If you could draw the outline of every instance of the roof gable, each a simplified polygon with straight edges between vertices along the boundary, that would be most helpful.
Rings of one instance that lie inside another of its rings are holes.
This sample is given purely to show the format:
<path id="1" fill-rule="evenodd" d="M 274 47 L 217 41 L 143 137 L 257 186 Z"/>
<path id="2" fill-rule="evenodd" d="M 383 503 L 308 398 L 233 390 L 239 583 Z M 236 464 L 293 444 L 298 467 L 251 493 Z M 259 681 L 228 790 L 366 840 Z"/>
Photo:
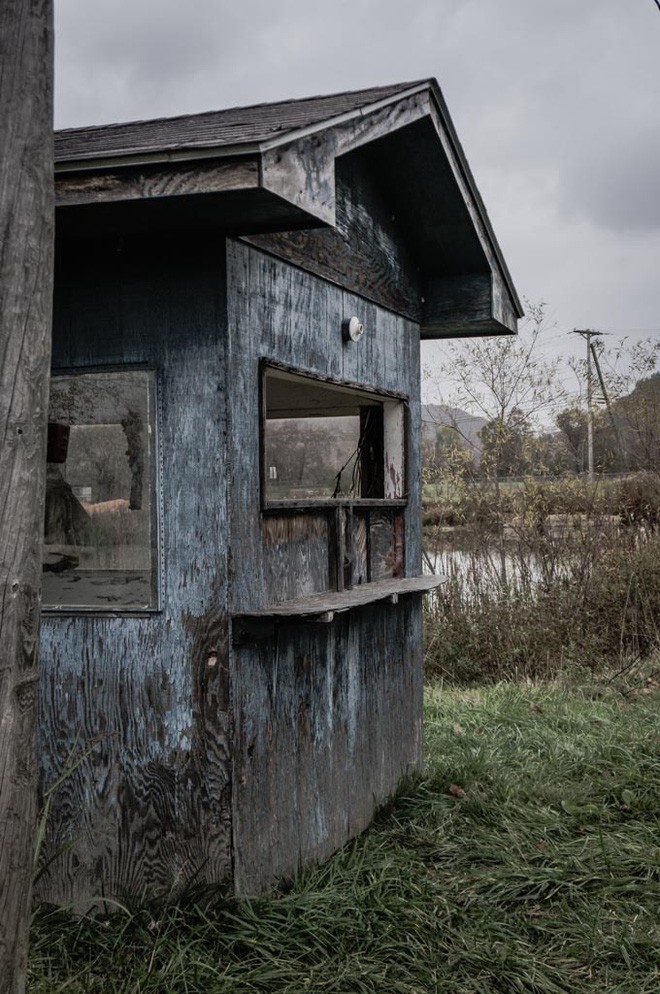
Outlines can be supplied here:
<path id="1" fill-rule="evenodd" d="M 83 235 L 180 228 L 212 228 L 240 236 L 336 227 L 336 165 L 348 154 L 367 149 L 374 171 L 380 173 L 411 253 L 418 261 L 422 289 L 415 309 L 404 314 L 421 323 L 423 337 L 513 333 L 523 310 L 436 80 L 431 79 L 332 95 L 187 116 L 57 132 L 55 140 L 58 233 Z M 312 236 L 297 243 L 298 262 L 304 269 L 316 246 Z"/>

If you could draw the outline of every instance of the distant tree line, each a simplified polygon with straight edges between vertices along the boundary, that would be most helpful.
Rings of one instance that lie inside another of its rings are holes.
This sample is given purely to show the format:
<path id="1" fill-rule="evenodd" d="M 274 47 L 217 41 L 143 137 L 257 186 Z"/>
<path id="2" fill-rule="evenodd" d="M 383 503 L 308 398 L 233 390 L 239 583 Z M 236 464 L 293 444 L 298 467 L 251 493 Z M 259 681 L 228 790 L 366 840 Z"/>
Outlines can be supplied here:
<path id="1" fill-rule="evenodd" d="M 559 384 L 557 363 L 542 361 L 537 355 L 545 305 L 530 308 L 529 322 L 519 338 L 477 340 L 448 346 L 448 358 L 438 371 L 444 379 L 451 378 L 455 384 L 451 405 L 428 405 L 424 410 L 423 457 L 427 474 L 475 476 L 494 479 L 586 472 L 588 465 L 588 413 L 585 401 L 569 397 Z M 613 355 L 608 390 L 609 410 L 597 391 L 593 408 L 593 440 L 594 468 L 597 473 L 657 471 L 660 466 L 660 373 L 654 370 L 660 359 L 660 343 L 648 340 Z M 579 360 L 573 366 L 582 384 L 586 373 Z"/>
<path id="2" fill-rule="evenodd" d="M 514 407 L 502 417 L 489 419 L 478 432 L 478 441 L 467 441 L 464 433 L 449 424 L 436 424 L 432 433 L 426 429 L 424 447 L 425 462 L 454 467 L 462 466 L 465 474 L 504 478 L 531 475 L 559 475 L 569 472 L 580 474 L 587 471 L 587 410 L 574 402 L 561 409 L 555 418 L 555 430 L 536 431 L 520 409 Z M 607 411 L 599 407 L 594 412 L 594 469 L 599 473 L 654 471 L 660 470 L 660 372 L 640 381 L 630 393 L 612 402 L 614 422 Z"/>

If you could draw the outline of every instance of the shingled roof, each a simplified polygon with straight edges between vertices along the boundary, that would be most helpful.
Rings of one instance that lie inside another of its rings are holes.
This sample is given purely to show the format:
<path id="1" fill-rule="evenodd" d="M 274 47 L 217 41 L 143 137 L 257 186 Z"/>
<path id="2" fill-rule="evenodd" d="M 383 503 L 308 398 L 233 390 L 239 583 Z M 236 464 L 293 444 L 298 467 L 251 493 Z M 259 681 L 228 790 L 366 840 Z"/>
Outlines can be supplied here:
<path id="1" fill-rule="evenodd" d="M 330 95 L 268 103 L 183 116 L 62 130 L 55 133 L 55 165 L 92 160 L 182 152 L 191 152 L 216 149 L 225 153 L 244 152 L 290 139 L 302 131 L 348 116 L 358 115 L 365 107 L 372 111 L 376 105 L 397 100 L 418 90 L 428 89 L 433 80 L 422 80 Z"/>

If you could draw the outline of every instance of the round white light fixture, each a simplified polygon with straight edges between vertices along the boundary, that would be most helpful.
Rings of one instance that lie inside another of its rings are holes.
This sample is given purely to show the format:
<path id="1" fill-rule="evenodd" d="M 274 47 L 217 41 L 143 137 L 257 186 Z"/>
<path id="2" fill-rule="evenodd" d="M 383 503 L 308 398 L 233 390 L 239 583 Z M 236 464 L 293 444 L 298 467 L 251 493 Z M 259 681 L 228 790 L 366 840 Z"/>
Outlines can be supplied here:
<path id="1" fill-rule="evenodd" d="M 349 319 L 344 320 L 342 324 L 342 336 L 344 341 L 356 343 L 360 340 L 364 332 L 364 326 L 358 317 L 354 316 Z"/>

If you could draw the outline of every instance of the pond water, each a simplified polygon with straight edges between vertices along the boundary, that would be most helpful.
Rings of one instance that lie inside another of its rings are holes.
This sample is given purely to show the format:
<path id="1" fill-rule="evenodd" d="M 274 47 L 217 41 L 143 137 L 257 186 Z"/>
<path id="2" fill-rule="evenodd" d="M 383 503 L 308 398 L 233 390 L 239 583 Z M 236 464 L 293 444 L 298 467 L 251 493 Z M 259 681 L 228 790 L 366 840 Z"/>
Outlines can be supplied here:
<path id="1" fill-rule="evenodd" d="M 585 515 L 562 516 L 554 515 L 546 524 L 542 534 L 517 527 L 515 521 L 506 525 L 499 540 L 496 535 L 476 534 L 464 526 L 424 531 L 424 571 L 456 577 L 465 583 L 466 591 L 512 585 L 529 591 L 542 582 L 581 576 L 608 550 L 631 541 L 645 541 L 647 534 L 643 528 L 623 535 L 619 519 L 610 515 L 588 520 Z"/>
<path id="2" fill-rule="evenodd" d="M 542 579 L 542 571 L 536 556 L 529 554 L 522 556 L 518 553 L 512 554 L 505 550 L 503 554 L 496 548 L 487 548 L 477 551 L 469 551 L 450 548 L 431 551 L 426 550 L 424 554 L 424 572 L 431 574 L 443 574 L 449 577 L 457 576 L 468 584 L 496 586 L 502 584 L 535 585 Z"/>

